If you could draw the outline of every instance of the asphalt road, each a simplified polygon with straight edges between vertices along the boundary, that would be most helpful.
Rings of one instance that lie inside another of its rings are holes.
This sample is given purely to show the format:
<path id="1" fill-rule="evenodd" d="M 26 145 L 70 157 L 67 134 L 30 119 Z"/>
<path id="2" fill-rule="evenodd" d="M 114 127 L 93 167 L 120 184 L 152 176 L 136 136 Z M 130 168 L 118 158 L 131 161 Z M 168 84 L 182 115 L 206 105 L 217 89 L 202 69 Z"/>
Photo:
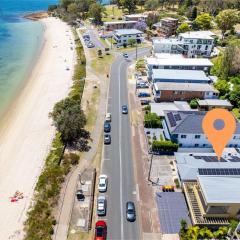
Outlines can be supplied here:
<path id="1" fill-rule="evenodd" d="M 96 35 L 95 32 L 96 31 L 92 29 L 88 29 L 86 32 L 87 35 L 88 33 L 90 37 L 90 41 L 93 42 L 93 43 L 97 49 L 98 48 L 105 49 L 105 45 L 100 41 L 99 40 Z"/>
<path id="2" fill-rule="evenodd" d="M 137 193 L 136 184 L 134 178 L 134 174 L 132 157 L 131 130 L 129 115 L 131 110 L 129 108 L 129 114 L 125 115 L 121 113 L 121 105 L 128 104 L 127 69 L 132 59 L 135 59 L 135 52 L 134 52 L 129 55 L 129 61 L 125 60 L 122 56 L 118 56 L 112 65 L 110 75 L 110 82 L 108 99 L 107 112 L 112 113 L 111 132 L 111 136 L 112 140 L 111 145 L 105 146 L 104 151 L 102 170 L 102 174 L 107 174 L 109 182 L 108 189 L 106 193 L 107 199 L 107 216 L 103 219 L 106 219 L 108 230 L 107 239 L 118 240 L 128 240 L 139 239 L 139 226 L 138 219 L 133 223 L 126 221 L 126 201 L 132 201 L 137 203 Z M 138 49 L 138 56 L 146 55 L 149 51 L 149 49 Z"/>

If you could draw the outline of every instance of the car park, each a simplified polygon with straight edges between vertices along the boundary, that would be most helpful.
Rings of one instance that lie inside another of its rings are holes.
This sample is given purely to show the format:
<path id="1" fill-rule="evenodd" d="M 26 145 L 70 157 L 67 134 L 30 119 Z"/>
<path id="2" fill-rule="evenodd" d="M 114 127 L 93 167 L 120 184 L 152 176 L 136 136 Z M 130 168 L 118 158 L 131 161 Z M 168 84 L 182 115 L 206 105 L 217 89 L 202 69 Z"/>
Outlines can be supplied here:
<path id="1" fill-rule="evenodd" d="M 150 97 L 152 95 L 149 93 L 143 92 L 139 92 L 138 95 L 138 97 Z"/>
<path id="2" fill-rule="evenodd" d="M 107 175 L 103 175 L 103 174 L 99 176 L 99 181 L 98 188 L 99 192 L 105 192 L 107 191 L 107 187 L 108 183 Z"/>
<path id="3" fill-rule="evenodd" d="M 107 225 L 105 221 L 101 220 L 100 220 L 96 222 L 95 227 L 95 240 L 106 240 L 107 238 Z"/>
<path id="4" fill-rule="evenodd" d="M 109 134 L 105 134 L 104 137 L 104 144 L 111 144 L 111 136 Z"/>
<path id="5" fill-rule="evenodd" d="M 105 117 L 105 121 L 107 122 L 111 122 L 111 113 L 107 113 Z"/>
<path id="6" fill-rule="evenodd" d="M 97 200 L 97 215 L 100 216 L 105 216 L 106 214 L 107 204 L 106 197 L 104 196 L 99 196 Z"/>
<path id="7" fill-rule="evenodd" d="M 128 109 L 127 105 L 123 105 L 122 108 L 122 113 L 124 114 L 128 114 Z"/>
<path id="8" fill-rule="evenodd" d="M 104 126 L 104 132 L 107 133 L 111 131 L 111 127 L 110 123 L 105 121 Z"/>
<path id="9" fill-rule="evenodd" d="M 130 201 L 126 203 L 126 217 L 128 221 L 133 222 L 136 220 L 136 215 L 135 206 L 133 202 Z"/>

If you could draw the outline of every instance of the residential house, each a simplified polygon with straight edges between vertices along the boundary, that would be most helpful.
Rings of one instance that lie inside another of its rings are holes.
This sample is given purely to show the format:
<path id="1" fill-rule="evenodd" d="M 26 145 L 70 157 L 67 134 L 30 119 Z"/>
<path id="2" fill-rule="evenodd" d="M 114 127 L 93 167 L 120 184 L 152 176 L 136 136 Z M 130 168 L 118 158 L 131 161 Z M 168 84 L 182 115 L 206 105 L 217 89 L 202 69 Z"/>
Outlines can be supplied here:
<path id="1" fill-rule="evenodd" d="M 190 58 L 192 58 L 198 56 L 206 57 L 210 57 L 213 49 L 214 47 L 214 34 L 209 31 L 190 31 L 192 32 L 180 33 L 177 38 L 171 38 L 167 39 L 161 38 L 154 38 L 153 41 L 153 51 L 156 53 L 167 53 L 182 54 Z"/>
<path id="2" fill-rule="evenodd" d="M 215 153 L 175 153 L 175 162 L 180 182 L 183 188 L 192 221 L 194 225 L 207 226 L 223 226 L 229 224 L 229 219 L 238 217 L 240 213 L 240 192 L 238 191 L 240 182 L 240 157 L 239 152 L 234 149 L 228 149 L 226 148 L 223 153 L 222 157 L 219 162 Z"/>
<path id="3" fill-rule="evenodd" d="M 163 123 L 164 132 L 165 138 L 170 140 L 179 144 L 179 147 L 184 148 L 212 148 L 212 144 L 209 142 L 207 137 L 203 131 L 202 126 L 202 121 L 206 113 L 201 111 L 192 111 L 190 112 L 186 111 L 164 111 L 165 115 Z M 236 119 L 236 130 L 232 137 L 227 144 L 226 147 L 240 147 L 240 124 Z M 216 128 L 222 128 L 222 121 L 217 121 L 215 125 Z M 205 84 L 201 84 L 202 87 Z M 177 85 L 182 85 L 181 83 Z M 195 85 L 197 84 L 192 84 Z"/>
<path id="4" fill-rule="evenodd" d="M 144 41 L 143 32 L 140 31 L 136 29 L 121 29 L 113 31 L 113 38 L 116 42 L 118 47 L 119 46 L 128 45 L 130 39 L 134 39 L 138 44 L 142 43 L 143 39 Z"/>
<path id="5" fill-rule="evenodd" d="M 218 91 L 214 89 L 213 85 L 208 84 L 198 83 L 183 83 L 161 82 L 157 82 L 152 84 L 152 91 L 154 95 L 154 99 L 156 102 L 169 101 L 187 101 L 192 99 L 195 98 L 201 99 L 216 98 L 218 97 Z"/>
<path id="6" fill-rule="evenodd" d="M 197 101 L 198 105 L 198 109 L 202 111 L 207 111 L 211 110 L 215 108 L 221 108 L 229 110 L 232 110 L 233 106 L 232 105 L 228 100 L 214 99 L 207 99 L 203 100 L 199 100 Z"/>
<path id="7" fill-rule="evenodd" d="M 113 31 L 119 29 L 133 29 L 135 25 L 138 22 L 136 21 L 113 21 L 111 22 L 104 22 L 103 24 L 105 32 L 106 31 Z"/>
<path id="8" fill-rule="evenodd" d="M 128 15 L 124 15 L 123 17 L 123 20 L 128 21 L 146 21 L 148 16 L 147 14 L 132 14 Z"/>
<path id="9" fill-rule="evenodd" d="M 176 34 L 177 26 L 178 28 L 178 19 L 173 18 L 169 17 L 165 17 L 167 18 L 162 18 L 159 23 L 153 25 L 156 29 L 159 35 L 160 36 L 165 37 L 169 37 Z"/>
<path id="10" fill-rule="evenodd" d="M 161 59 L 154 57 L 146 57 L 145 60 L 147 71 L 148 78 L 151 79 L 152 77 L 152 70 L 155 69 L 164 69 L 183 70 L 200 70 L 205 72 L 208 73 L 213 65 L 213 64 L 209 59 L 203 58 L 171 58 L 173 57 L 167 58 L 159 58 Z"/>

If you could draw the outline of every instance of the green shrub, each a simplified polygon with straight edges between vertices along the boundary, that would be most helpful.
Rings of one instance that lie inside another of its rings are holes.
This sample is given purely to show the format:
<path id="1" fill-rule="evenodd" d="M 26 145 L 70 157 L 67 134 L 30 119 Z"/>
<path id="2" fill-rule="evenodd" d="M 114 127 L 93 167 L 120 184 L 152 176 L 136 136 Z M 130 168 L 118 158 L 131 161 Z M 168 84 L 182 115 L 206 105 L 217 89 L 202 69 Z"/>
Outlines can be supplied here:
<path id="1" fill-rule="evenodd" d="M 170 141 L 158 141 L 154 140 L 152 143 L 152 149 L 153 151 L 162 152 L 176 152 L 178 149 L 178 144 L 174 143 Z"/>
<path id="2" fill-rule="evenodd" d="M 144 127 L 149 128 L 162 128 L 162 122 L 159 116 L 158 117 L 156 113 L 154 113 L 146 112 L 146 113 L 144 117 Z"/>
<path id="3" fill-rule="evenodd" d="M 198 105 L 197 101 L 199 100 L 195 99 L 192 99 L 189 104 L 192 109 L 197 109 Z"/>

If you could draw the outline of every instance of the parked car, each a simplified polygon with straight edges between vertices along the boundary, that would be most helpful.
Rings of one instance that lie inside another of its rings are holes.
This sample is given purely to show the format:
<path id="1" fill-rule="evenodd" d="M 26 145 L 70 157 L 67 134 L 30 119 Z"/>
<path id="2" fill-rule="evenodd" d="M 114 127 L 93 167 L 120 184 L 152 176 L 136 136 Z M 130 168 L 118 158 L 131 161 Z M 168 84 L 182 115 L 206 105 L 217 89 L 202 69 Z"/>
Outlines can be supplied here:
<path id="1" fill-rule="evenodd" d="M 139 88 L 148 88 L 148 84 L 144 82 L 139 82 L 141 83 L 137 83 L 136 87 Z"/>
<path id="2" fill-rule="evenodd" d="M 122 113 L 124 114 L 128 114 L 128 109 L 127 105 L 123 105 L 122 108 Z"/>
<path id="3" fill-rule="evenodd" d="M 84 201 L 85 199 L 85 197 L 82 190 L 77 190 L 76 192 L 76 196 L 78 201 Z"/>
<path id="4" fill-rule="evenodd" d="M 147 100 L 143 99 L 145 100 L 140 100 L 141 105 L 150 105 L 148 104 L 152 101 L 148 100 Z"/>
<path id="5" fill-rule="evenodd" d="M 139 92 L 138 95 L 138 97 L 150 97 L 152 95 L 149 93 L 143 92 Z"/>
<path id="6" fill-rule="evenodd" d="M 123 57 L 126 59 L 128 59 L 128 54 L 127 53 L 123 53 Z"/>
<path id="7" fill-rule="evenodd" d="M 94 48 L 96 46 L 91 42 L 90 41 L 87 45 L 88 48 Z"/>
<path id="8" fill-rule="evenodd" d="M 104 132 L 107 133 L 111 131 L 111 127 L 110 123 L 105 121 L 104 126 Z"/>
<path id="9" fill-rule="evenodd" d="M 95 227 L 95 240 L 106 240 L 107 236 L 107 225 L 105 221 L 101 220 L 100 220 L 96 222 Z"/>
<path id="10" fill-rule="evenodd" d="M 83 37 L 84 40 L 90 40 L 90 35 L 88 34 L 84 34 Z"/>
<path id="11" fill-rule="evenodd" d="M 111 122 L 111 113 L 107 113 L 105 117 L 105 121 L 107 122 Z"/>
<path id="12" fill-rule="evenodd" d="M 111 136 L 109 134 L 105 134 L 104 137 L 104 144 L 111 144 Z"/>
<path id="13" fill-rule="evenodd" d="M 97 200 L 97 215 L 100 216 L 105 216 L 106 214 L 107 205 L 106 198 L 105 196 L 99 196 Z"/>
<path id="14" fill-rule="evenodd" d="M 107 187 L 108 183 L 107 175 L 103 175 L 103 174 L 99 176 L 99 181 L 98 188 L 99 192 L 105 192 L 107 191 Z"/>
<path id="15" fill-rule="evenodd" d="M 129 202 L 126 203 L 126 217 L 128 221 L 133 222 L 136 220 L 136 214 L 135 207 L 134 203 L 129 201 Z"/>

